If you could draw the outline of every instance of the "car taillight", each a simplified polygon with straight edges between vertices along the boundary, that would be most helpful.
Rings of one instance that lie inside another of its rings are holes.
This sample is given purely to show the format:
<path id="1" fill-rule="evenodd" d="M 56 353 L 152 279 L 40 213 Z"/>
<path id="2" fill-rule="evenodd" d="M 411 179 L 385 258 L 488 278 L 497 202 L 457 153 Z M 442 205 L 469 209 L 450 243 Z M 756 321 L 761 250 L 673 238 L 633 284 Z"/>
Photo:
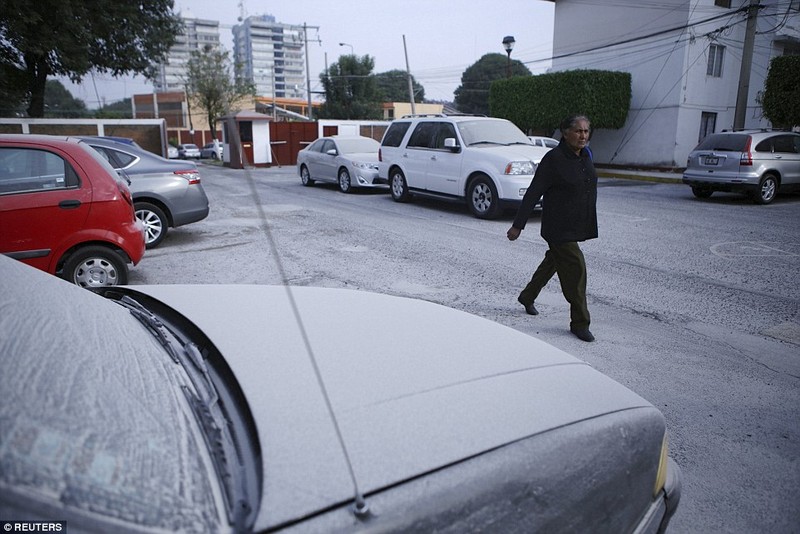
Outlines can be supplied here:
<path id="1" fill-rule="evenodd" d="M 133 208 L 132 196 L 128 187 L 123 184 L 118 182 L 117 185 L 123 199 Z"/>
<path id="2" fill-rule="evenodd" d="M 753 161 L 751 151 L 750 152 L 752 138 L 748 136 L 746 144 L 744 148 L 740 157 L 740 166 L 753 166 Z"/>
<path id="3" fill-rule="evenodd" d="M 201 180 L 200 177 L 199 172 L 195 170 L 185 170 L 181 171 L 176 171 L 173 173 L 185 179 L 191 184 L 199 184 Z"/>

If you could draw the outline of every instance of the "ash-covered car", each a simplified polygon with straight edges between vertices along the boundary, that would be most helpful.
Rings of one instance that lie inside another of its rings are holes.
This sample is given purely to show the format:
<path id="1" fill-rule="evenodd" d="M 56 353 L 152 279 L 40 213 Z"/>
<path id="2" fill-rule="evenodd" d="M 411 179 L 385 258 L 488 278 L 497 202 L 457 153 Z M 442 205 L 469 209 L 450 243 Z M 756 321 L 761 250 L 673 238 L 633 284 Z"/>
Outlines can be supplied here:
<path id="1" fill-rule="evenodd" d="M 656 532 L 665 529 L 680 497 L 680 471 L 668 456 L 665 418 L 653 405 L 589 365 L 536 338 L 479 317 L 425 301 L 346 289 L 253 285 L 171 285 L 81 289 L 7 258 L 0 257 L 0 277 L 7 284 L 0 298 L 0 388 L 0 514 L 16 520 L 66 520 L 71 531 L 296 532 Z M 380 317 L 393 327 L 380 330 L 357 317 Z"/>
<path id="2" fill-rule="evenodd" d="M 347 193 L 356 187 L 375 188 L 386 188 L 386 183 L 378 180 L 378 151 L 380 144 L 372 138 L 361 136 L 332 136 L 319 138 L 297 153 L 297 168 L 303 185 L 310 186 L 319 181 L 337 183 L 340 191 Z"/>

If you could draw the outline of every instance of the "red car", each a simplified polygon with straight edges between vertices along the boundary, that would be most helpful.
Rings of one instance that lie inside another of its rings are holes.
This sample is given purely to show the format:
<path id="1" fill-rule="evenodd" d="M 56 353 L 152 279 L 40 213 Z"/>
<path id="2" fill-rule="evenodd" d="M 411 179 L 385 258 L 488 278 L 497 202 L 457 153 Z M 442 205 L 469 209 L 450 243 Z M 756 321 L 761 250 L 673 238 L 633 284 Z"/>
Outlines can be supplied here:
<path id="1" fill-rule="evenodd" d="M 119 285 L 128 283 L 128 262 L 137 265 L 145 251 L 144 229 L 141 222 L 135 217 L 131 195 L 127 185 L 95 150 L 79 139 L 59 136 L 2 134 L 0 138 L 0 253 L 4 254 L 84 287 Z"/>

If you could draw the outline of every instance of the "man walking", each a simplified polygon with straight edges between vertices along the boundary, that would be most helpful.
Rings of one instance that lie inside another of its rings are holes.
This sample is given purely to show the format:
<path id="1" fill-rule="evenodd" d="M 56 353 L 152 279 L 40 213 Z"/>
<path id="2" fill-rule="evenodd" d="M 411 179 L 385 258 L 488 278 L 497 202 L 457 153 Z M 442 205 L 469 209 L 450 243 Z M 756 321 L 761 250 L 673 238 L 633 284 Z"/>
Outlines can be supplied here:
<path id="1" fill-rule="evenodd" d="M 538 311 L 534 303 L 540 292 L 554 274 L 558 274 L 563 294 L 571 307 L 570 331 L 581 340 L 589 342 L 594 341 L 594 337 L 589 329 L 590 317 L 586 300 L 587 275 L 584 256 L 577 243 L 598 237 L 596 208 L 597 190 L 597 176 L 589 153 L 586 148 L 590 132 L 590 123 L 588 117 L 576 115 L 564 119 L 560 126 L 562 137 L 559 146 L 553 149 L 542 158 L 507 236 L 512 242 L 518 238 L 538 201 L 542 198 L 541 235 L 549 247 L 544 258 L 527 285 L 520 293 L 518 299 L 528 314 L 537 315 Z"/>

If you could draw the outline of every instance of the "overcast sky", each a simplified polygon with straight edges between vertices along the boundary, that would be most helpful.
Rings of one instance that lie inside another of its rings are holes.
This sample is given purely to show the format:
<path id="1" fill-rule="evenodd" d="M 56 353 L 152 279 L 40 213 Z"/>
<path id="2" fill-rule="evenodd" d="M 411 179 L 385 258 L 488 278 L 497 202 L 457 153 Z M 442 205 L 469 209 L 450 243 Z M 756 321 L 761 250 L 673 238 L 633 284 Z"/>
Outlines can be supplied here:
<path id="1" fill-rule="evenodd" d="M 349 44 L 356 55 L 371 55 L 375 61 L 375 73 L 396 69 L 406 70 L 403 41 L 405 35 L 409 66 L 416 80 L 424 86 L 426 99 L 451 100 L 464 70 L 487 53 L 505 53 L 502 42 L 504 36 L 511 35 L 517 41 L 510 57 L 526 63 L 533 74 L 545 72 L 551 63 L 554 3 L 543 0 L 345 0 L 340 1 L 322 0 L 265 1 L 241 0 L 175 0 L 175 7 L 182 15 L 220 21 L 221 44 L 228 50 L 233 48 L 230 27 L 236 24 L 243 8 L 245 16 L 270 14 L 280 23 L 309 26 L 308 53 L 312 92 L 322 90 L 318 75 L 340 56 L 351 52 L 350 46 L 339 46 L 340 42 Z M 140 77 L 115 79 L 106 74 L 87 75 L 81 85 L 74 85 L 62 80 L 75 97 L 84 100 L 89 108 L 98 108 L 98 102 L 111 103 L 136 94 L 151 92 L 153 86 Z"/>

